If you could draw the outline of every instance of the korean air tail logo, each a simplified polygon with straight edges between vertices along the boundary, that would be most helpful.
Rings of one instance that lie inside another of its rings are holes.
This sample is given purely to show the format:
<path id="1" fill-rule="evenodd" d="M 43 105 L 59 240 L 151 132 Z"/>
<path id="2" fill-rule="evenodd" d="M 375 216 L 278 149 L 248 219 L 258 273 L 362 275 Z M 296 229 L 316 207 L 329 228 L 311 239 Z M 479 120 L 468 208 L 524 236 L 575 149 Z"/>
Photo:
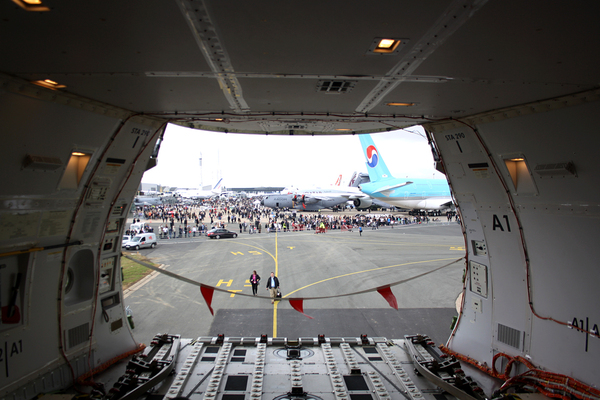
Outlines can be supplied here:
<path id="1" fill-rule="evenodd" d="M 378 163 L 378 152 L 374 145 L 371 145 L 367 147 L 366 152 L 367 158 L 368 160 L 367 165 L 372 168 L 376 167 Z"/>

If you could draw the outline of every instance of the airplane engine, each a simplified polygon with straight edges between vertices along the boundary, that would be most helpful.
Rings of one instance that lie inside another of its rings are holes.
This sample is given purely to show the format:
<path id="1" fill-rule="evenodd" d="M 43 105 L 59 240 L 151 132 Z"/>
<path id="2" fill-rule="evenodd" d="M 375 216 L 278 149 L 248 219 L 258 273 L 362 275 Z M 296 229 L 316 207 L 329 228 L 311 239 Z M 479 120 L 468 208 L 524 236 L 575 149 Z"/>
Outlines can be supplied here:
<path id="1" fill-rule="evenodd" d="M 299 202 L 302 204 L 315 204 L 318 200 L 316 198 L 304 195 L 298 196 L 299 195 L 294 195 L 292 199 L 295 202 Z"/>
<path id="2" fill-rule="evenodd" d="M 373 203 L 371 199 L 366 198 L 363 198 L 359 199 L 354 199 L 353 202 L 354 206 L 358 209 L 366 209 L 370 207 Z"/>
<path id="3" fill-rule="evenodd" d="M 450 208 L 447 200 L 442 200 L 428 199 L 430 200 L 425 200 L 418 203 L 416 207 L 416 208 L 428 210 L 439 210 L 446 209 Z"/>

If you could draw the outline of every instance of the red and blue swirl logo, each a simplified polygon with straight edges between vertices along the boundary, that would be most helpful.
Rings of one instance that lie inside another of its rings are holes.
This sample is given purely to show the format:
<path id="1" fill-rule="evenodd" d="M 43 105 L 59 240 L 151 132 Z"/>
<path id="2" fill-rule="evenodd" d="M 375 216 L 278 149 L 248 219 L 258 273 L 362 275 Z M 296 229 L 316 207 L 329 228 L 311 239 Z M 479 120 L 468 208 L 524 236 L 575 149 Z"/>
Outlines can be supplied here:
<path id="1" fill-rule="evenodd" d="M 374 145 L 371 145 L 367 147 L 366 152 L 367 158 L 368 160 L 367 165 L 372 168 L 374 168 L 378 163 L 378 152 Z"/>

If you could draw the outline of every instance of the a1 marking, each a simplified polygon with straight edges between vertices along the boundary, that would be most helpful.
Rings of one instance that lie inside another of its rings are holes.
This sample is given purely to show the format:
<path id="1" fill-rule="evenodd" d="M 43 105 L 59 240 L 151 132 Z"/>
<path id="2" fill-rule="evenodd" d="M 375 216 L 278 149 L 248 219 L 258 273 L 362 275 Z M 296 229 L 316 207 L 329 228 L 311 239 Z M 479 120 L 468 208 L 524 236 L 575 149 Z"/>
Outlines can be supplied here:
<path id="1" fill-rule="evenodd" d="M 23 349 L 22 340 L 18 340 L 9 344 L 9 342 L 5 342 L 3 348 L 0 348 L 0 362 L 4 361 L 5 365 L 5 371 L 6 377 L 9 377 L 9 362 L 8 364 L 9 359 L 22 353 Z M 10 351 L 8 350 L 10 345 Z"/>
<path id="2" fill-rule="evenodd" d="M 504 232 L 505 230 L 503 225 L 500 220 L 498 216 L 494 214 L 493 217 L 493 230 L 499 229 Z M 506 228 L 508 232 L 511 232 L 508 216 L 506 215 L 501 216 L 504 218 L 506 224 Z"/>
<path id="3" fill-rule="evenodd" d="M 598 324 L 594 324 L 590 331 L 589 325 L 590 325 L 589 321 L 589 317 L 585 317 L 585 325 L 583 319 L 578 319 L 576 316 L 572 321 L 568 323 L 569 329 L 575 329 L 580 332 L 591 332 L 585 335 L 586 339 L 585 346 L 585 352 L 588 352 L 589 336 L 592 336 L 598 338 L 600 337 L 600 334 Z"/>

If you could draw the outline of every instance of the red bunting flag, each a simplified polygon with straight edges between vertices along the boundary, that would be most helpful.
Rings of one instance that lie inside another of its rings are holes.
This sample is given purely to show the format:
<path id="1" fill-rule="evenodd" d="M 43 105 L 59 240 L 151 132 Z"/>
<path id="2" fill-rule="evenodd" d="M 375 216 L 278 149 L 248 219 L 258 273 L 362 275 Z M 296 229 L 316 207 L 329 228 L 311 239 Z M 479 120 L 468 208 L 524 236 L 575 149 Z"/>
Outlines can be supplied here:
<path id="1" fill-rule="evenodd" d="M 389 286 L 385 286 L 378 288 L 377 289 L 378 293 L 380 293 L 387 301 L 391 307 L 397 310 L 398 310 L 398 306 L 397 301 L 394 295 L 391 290 L 390 286 L 388 285 Z"/>
<path id="2" fill-rule="evenodd" d="M 306 315 L 303 311 L 303 299 L 291 299 L 290 297 L 289 301 L 290 305 L 297 311 L 304 315 L 305 316 L 310 319 L 313 319 L 313 317 Z"/>
<path id="3" fill-rule="evenodd" d="M 200 289 L 203 296 L 212 315 L 214 316 L 214 312 L 211 306 L 212 299 L 214 291 L 215 290 L 211 287 L 203 285 L 201 285 Z"/>

